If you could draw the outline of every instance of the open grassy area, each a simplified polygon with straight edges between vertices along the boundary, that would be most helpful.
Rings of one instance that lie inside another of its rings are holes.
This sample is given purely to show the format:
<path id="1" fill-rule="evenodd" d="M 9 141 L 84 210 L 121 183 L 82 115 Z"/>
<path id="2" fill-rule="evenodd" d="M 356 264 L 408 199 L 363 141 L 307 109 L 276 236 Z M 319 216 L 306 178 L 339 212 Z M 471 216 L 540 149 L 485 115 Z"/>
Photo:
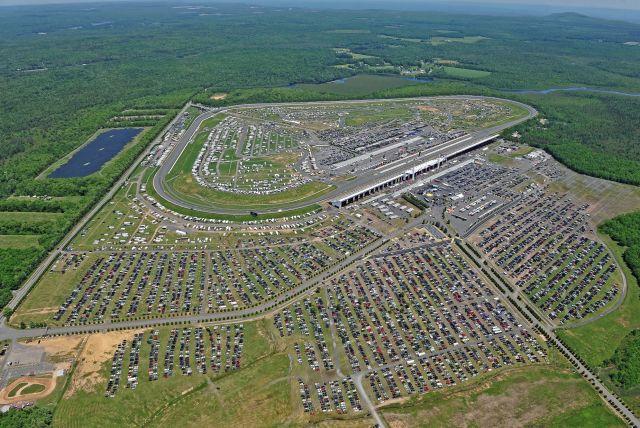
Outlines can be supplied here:
<path id="1" fill-rule="evenodd" d="M 588 383 L 561 363 L 553 363 L 548 365 L 515 368 L 489 374 L 469 384 L 443 391 L 430 393 L 413 398 L 404 404 L 386 406 L 382 408 L 382 413 L 391 426 L 535 426 L 590 427 L 621 427 L 625 424 L 611 413 Z"/>
<path id="2" fill-rule="evenodd" d="M 473 44 L 487 39 L 486 37 L 480 36 L 475 36 L 453 37 L 445 37 L 438 36 L 429 38 L 429 43 L 435 46 L 443 45 L 449 43 Z"/>
<path id="3" fill-rule="evenodd" d="M 207 130 L 213 128 L 225 118 L 225 115 L 220 114 L 205 120 L 201 123 L 198 131 L 192 141 L 188 144 L 167 175 L 167 180 L 182 174 L 189 174 L 199 152 L 207 139 L 208 134 Z"/>
<path id="4" fill-rule="evenodd" d="M 297 215 L 303 215 L 321 209 L 320 205 L 316 204 L 311 204 L 301 208 L 289 210 L 284 210 L 272 213 L 258 214 L 256 217 L 249 214 L 244 215 L 222 214 L 210 213 L 181 207 L 165 200 L 156 193 L 151 183 L 152 173 L 147 181 L 147 192 L 154 198 L 167 208 L 183 215 L 194 216 L 202 218 L 211 219 L 235 221 L 239 222 L 261 220 L 275 218 L 291 217 Z"/>
<path id="5" fill-rule="evenodd" d="M 492 74 L 490 72 L 486 71 L 455 67 L 448 66 L 444 66 L 443 69 L 444 72 L 447 76 L 455 78 L 468 78 L 470 79 L 486 77 Z"/>
<path id="6" fill-rule="evenodd" d="M 24 221 L 33 222 L 40 222 L 55 221 L 64 215 L 61 213 L 39 212 L 0 212 L 0 221 L 11 221 L 20 222 Z"/>
<path id="7" fill-rule="evenodd" d="M 307 89 L 324 93 L 333 93 L 343 95 L 353 95 L 353 96 L 370 94 L 377 91 L 415 85 L 421 83 L 400 76 L 380 75 L 369 75 L 363 74 L 339 80 L 318 84 L 301 84 L 294 86 L 297 88 Z"/>
<path id="8" fill-rule="evenodd" d="M 0 248 L 17 248 L 21 249 L 37 247 L 38 248 L 40 247 L 39 240 L 38 241 L 39 235 L 0 235 Z"/>
<path id="9" fill-rule="evenodd" d="M 106 382 L 96 383 L 92 391 L 78 391 L 62 399 L 54 414 L 54 425 L 69 427 L 177 426 L 275 426 L 297 412 L 291 402 L 291 392 L 287 378 L 289 362 L 286 355 L 277 350 L 271 339 L 264 321 L 245 323 L 245 347 L 242 369 L 228 373 L 186 376 L 176 373 L 168 379 L 162 378 L 154 382 L 146 381 L 146 370 L 148 362 L 148 350 L 144 346 L 140 356 L 140 383 L 135 391 L 121 387 L 114 398 L 104 398 L 103 393 Z M 111 363 L 107 361 L 100 372 L 105 380 Z"/>
<path id="10" fill-rule="evenodd" d="M 51 272 L 48 271 L 38 282 L 18 307 L 10 319 L 10 323 L 15 326 L 19 326 L 23 321 L 27 326 L 31 322 L 51 322 L 54 314 L 67 297 L 73 288 L 80 280 L 88 267 L 98 256 L 92 255 L 87 257 L 77 270 L 70 269 L 63 273 L 59 271 Z"/>
<path id="11" fill-rule="evenodd" d="M 37 393 L 45 390 L 45 386 L 40 384 L 31 384 L 25 388 L 21 391 L 21 395 L 24 395 Z"/>
<path id="12" fill-rule="evenodd" d="M 22 382 L 17 385 L 9 392 L 8 397 L 12 397 L 16 396 L 19 391 L 28 384 L 26 382 Z"/>

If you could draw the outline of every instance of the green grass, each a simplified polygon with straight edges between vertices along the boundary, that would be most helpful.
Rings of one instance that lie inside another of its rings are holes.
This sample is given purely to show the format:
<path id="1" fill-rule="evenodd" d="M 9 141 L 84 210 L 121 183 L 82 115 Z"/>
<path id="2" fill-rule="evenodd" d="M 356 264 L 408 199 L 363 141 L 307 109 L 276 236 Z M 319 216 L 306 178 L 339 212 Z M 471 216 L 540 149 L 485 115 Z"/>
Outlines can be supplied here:
<path id="1" fill-rule="evenodd" d="M 38 384 L 31 384 L 25 388 L 21 391 L 21 395 L 32 394 L 41 392 L 45 390 L 45 389 L 44 385 Z"/>
<path id="2" fill-rule="evenodd" d="M 9 392 L 8 397 L 15 397 L 22 387 L 26 386 L 28 384 L 25 382 L 21 382 Z"/>
<path id="3" fill-rule="evenodd" d="M 237 222 L 250 221 L 281 218 L 307 214 L 311 212 L 320 210 L 321 206 L 317 204 L 311 204 L 298 209 L 284 210 L 276 212 L 260 214 L 253 216 L 249 214 L 242 215 L 210 213 L 197 210 L 189 209 L 176 205 L 168 201 L 161 197 L 155 191 L 152 185 L 151 180 L 155 171 L 150 171 L 146 187 L 148 194 L 161 203 L 167 208 L 183 215 L 194 216 L 207 219 L 224 220 Z"/>
<path id="4" fill-rule="evenodd" d="M 480 36 L 475 36 L 453 37 L 443 37 L 438 36 L 429 38 L 429 43 L 435 46 L 443 45 L 449 43 L 473 44 L 487 39 L 486 37 Z"/>
<path id="5" fill-rule="evenodd" d="M 25 322 L 27 325 L 31 322 L 53 322 L 52 317 L 58 308 L 66 299 L 75 285 L 79 283 L 86 270 L 98 256 L 94 255 L 88 257 L 77 270 L 70 269 L 64 273 L 47 271 L 25 298 L 18 307 L 10 319 L 11 326 L 19 326 L 21 322 Z"/>
<path id="6" fill-rule="evenodd" d="M 39 235 L 0 235 L 0 248 L 17 248 L 21 249 L 30 248 L 40 248 L 39 239 L 38 241 Z"/>
<path id="7" fill-rule="evenodd" d="M 381 75 L 369 75 L 363 74 L 347 78 L 342 81 L 336 81 L 317 84 L 301 84 L 294 86 L 297 88 L 312 90 L 322 93 L 330 93 L 344 95 L 365 95 L 373 93 L 377 91 L 402 87 L 420 84 L 420 82 L 407 79 L 399 76 Z"/>
<path id="8" fill-rule="evenodd" d="M 486 77 L 492 74 L 491 72 L 480 70 L 447 66 L 442 67 L 445 74 L 450 77 L 457 78 L 470 79 Z"/>
<path id="9" fill-rule="evenodd" d="M 545 424 L 548 426 L 562 428 L 568 427 L 585 428 L 591 427 L 595 428 L 608 427 L 624 426 L 620 419 L 607 410 L 601 403 L 595 403 L 590 406 L 575 410 L 571 410 L 552 418 Z"/>
<path id="10" fill-rule="evenodd" d="M 236 373 L 224 377 L 219 381 L 195 392 L 185 399 L 178 402 L 166 411 L 157 413 L 149 425 L 163 427 L 170 426 L 238 426 L 277 426 L 289 418 L 293 407 L 288 377 L 289 360 L 285 354 L 268 355 L 256 363 Z"/>
<path id="11" fill-rule="evenodd" d="M 265 195 L 240 194 L 218 190 L 201 186 L 190 176 L 180 176 L 175 180 L 166 184 L 166 190 L 170 192 L 175 196 L 184 200 L 197 203 L 206 207 L 216 207 L 235 210 L 254 210 L 258 211 L 267 209 L 272 210 L 280 208 L 286 209 L 286 204 L 302 203 L 325 194 L 332 190 L 334 186 L 319 182 L 311 182 L 273 194 Z"/>
<path id="12" fill-rule="evenodd" d="M 22 221 L 37 222 L 54 221 L 61 218 L 65 214 L 61 213 L 37 212 L 0 212 L 0 221 Z"/>
<path id="13" fill-rule="evenodd" d="M 146 367 L 148 359 L 149 345 L 143 342 L 140 357 L 140 383 L 135 391 L 127 389 L 122 385 L 114 398 L 108 399 L 103 396 L 107 373 L 110 368 L 110 360 L 106 362 L 101 373 L 105 381 L 95 385 L 94 391 L 79 391 L 61 400 L 54 414 L 54 426 L 75 427 L 171 426 L 247 426 L 252 423 L 283 420 L 291 409 L 288 381 L 282 377 L 287 375 L 289 361 L 286 355 L 277 352 L 267 333 L 266 321 L 245 323 L 245 345 L 242 368 L 234 372 L 215 374 L 184 376 L 177 372 L 171 378 L 150 382 L 146 378 Z M 161 349 L 161 361 L 165 350 Z"/>
<path id="14" fill-rule="evenodd" d="M 624 426 L 623 422 L 610 412 L 589 384 L 559 361 L 551 364 L 516 368 L 502 370 L 482 376 L 472 383 L 464 384 L 454 388 L 413 397 L 405 404 L 382 407 L 382 413 L 390 424 L 401 421 L 407 426 L 592 426 Z"/>
<path id="15" fill-rule="evenodd" d="M 175 177 L 181 174 L 191 174 L 191 169 L 199 153 L 207 139 L 208 133 L 205 129 L 214 127 L 224 119 L 224 115 L 217 115 L 202 122 L 200 127 L 193 140 L 188 144 L 167 175 L 167 180 Z"/>

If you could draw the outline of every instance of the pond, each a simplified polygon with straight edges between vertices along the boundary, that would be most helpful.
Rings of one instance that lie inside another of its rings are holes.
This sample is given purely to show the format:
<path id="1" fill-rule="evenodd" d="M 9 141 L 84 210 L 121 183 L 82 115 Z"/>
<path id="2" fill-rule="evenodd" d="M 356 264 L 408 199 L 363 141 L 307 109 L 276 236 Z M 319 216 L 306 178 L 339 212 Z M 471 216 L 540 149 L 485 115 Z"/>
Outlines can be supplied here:
<path id="1" fill-rule="evenodd" d="M 50 178 L 62 178 L 83 177 L 91 174 L 97 171 L 108 161 L 116 155 L 144 129 L 142 128 L 121 128 L 106 131 L 101 133 L 75 153 L 66 163 L 59 167 L 48 176 Z"/>

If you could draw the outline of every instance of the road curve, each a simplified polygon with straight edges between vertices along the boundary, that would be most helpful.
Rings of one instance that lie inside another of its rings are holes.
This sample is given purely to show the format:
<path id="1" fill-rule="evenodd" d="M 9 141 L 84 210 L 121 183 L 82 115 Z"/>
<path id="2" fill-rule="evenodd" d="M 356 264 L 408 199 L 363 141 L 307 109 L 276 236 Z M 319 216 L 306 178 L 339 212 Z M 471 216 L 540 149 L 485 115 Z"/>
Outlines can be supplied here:
<path id="1" fill-rule="evenodd" d="M 452 99 L 463 100 L 470 99 L 493 100 L 511 103 L 525 109 L 528 114 L 524 117 L 489 128 L 485 128 L 469 133 L 473 137 L 464 144 L 470 145 L 474 142 L 501 132 L 506 129 L 535 117 L 538 113 L 536 109 L 528 105 L 512 100 L 490 97 L 457 95 L 459 96 L 447 96 L 389 99 L 370 99 L 364 100 L 305 102 L 300 103 L 244 104 L 210 110 L 197 117 L 168 155 L 154 176 L 152 182 L 154 190 L 161 198 L 176 206 L 208 214 L 234 215 L 248 213 L 248 209 L 234 209 L 226 207 L 200 204 L 193 201 L 185 201 L 171 191 L 169 186 L 166 186 L 166 177 L 173 167 L 186 147 L 193 139 L 203 121 L 227 111 L 231 108 L 261 107 L 278 105 L 283 106 L 318 105 L 353 104 L 361 104 L 373 102 L 392 102 L 414 100 Z M 379 180 L 381 176 L 368 174 L 345 182 L 339 183 L 336 189 L 317 197 L 298 202 L 282 204 L 272 208 L 258 209 L 262 213 L 273 213 L 283 210 L 290 210 L 329 200 L 338 195 L 363 187 L 374 179 Z M 408 167 L 405 163 L 385 175 L 390 175 Z M 419 160 L 412 162 L 416 164 L 424 161 L 431 156 L 426 152 Z M 442 145 L 432 148 L 436 151 Z"/>

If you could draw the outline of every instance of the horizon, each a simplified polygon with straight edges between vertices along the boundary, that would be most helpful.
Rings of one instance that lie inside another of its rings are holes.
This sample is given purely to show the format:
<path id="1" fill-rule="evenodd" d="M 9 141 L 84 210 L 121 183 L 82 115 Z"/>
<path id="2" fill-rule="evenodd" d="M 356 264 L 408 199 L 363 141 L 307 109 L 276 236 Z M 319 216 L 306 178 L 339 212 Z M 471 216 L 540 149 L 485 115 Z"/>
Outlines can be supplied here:
<path id="1" fill-rule="evenodd" d="M 454 7 L 466 4 L 489 8 L 502 7 L 506 9 L 526 9 L 534 7 L 555 8 L 573 8 L 577 11 L 585 9 L 602 10 L 621 10 L 640 11 L 640 3 L 630 0 L 610 0 L 604 8 L 599 0 L 493 0 L 489 1 L 481 0 L 429 0 L 425 2 L 417 0 L 401 0 L 397 2 L 390 2 L 386 0 L 350 0 L 344 1 L 326 0 L 208 0 L 191 2 L 187 0 L 175 0 L 175 2 L 186 3 L 254 4 L 267 6 L 308 7 L 318 7 L 335 8 L 339 6 L 345 9 L 364 9 L 369 8 L 376 9 L 380 8 L 393 10 L 410 8 L 419 9 L 426 9 L 430 6 L 442 6 L 446 5 Z M 106 3 L 116 2 L 121 3 L 154 2 L 167 2 L 160 0 L 0 0 L 0 6 L 24 6 L 44 4 Z"/>

